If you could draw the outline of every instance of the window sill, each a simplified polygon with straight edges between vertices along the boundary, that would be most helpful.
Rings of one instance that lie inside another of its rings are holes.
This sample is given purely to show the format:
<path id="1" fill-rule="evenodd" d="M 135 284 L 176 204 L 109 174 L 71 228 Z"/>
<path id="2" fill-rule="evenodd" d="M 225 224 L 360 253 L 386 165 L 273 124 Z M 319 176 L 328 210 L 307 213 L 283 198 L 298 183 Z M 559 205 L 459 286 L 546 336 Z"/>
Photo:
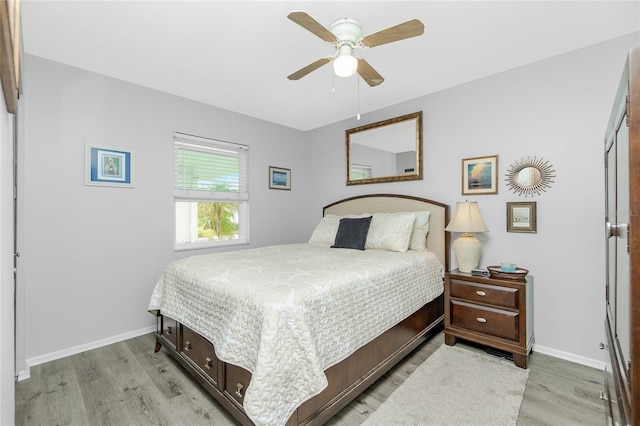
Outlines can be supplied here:
<path id="1" fill-rule="evenodd" d="M 180 252 L 197 250 L 210 249 L 224 247 L 231 247 L 236 246 L 247 245 L 250 243 L 246 240 L 226 240 L 222 241 L 210 242 L 194 243 L 190 243 L 184 244 L 174 245 L 174 252 Z"/>

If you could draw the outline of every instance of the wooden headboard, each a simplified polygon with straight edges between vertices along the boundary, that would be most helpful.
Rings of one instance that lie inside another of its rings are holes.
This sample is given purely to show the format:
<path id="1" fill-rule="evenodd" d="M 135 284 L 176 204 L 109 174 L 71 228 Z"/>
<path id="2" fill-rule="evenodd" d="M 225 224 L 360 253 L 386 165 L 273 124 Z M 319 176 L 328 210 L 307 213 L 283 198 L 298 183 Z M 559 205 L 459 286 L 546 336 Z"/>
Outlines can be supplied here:
<path id="1" fill-rule="evenodd" d="M 439 202 L 413 196 L 392 194 L 373 194 L 347 198 L 330 204 L 323 208 L 323 215 L 330 214 L 340 215 L 370 213 L 383 213 L 406 212 L 426 210 L 430 210 L 429 229 L 427 237 L 427 249 L 436 255 L 447 271 L 450 269 L 449 256 L 450 235 L 444 229 L 449 219 L 449 206 Z"/>

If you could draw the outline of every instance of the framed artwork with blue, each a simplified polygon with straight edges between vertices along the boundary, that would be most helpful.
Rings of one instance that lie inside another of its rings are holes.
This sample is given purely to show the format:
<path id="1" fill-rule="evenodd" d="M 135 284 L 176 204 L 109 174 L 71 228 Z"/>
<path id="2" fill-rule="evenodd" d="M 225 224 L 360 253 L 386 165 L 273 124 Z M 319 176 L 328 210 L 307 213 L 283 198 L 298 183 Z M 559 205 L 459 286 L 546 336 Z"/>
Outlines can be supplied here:
<path id="1" fill-rule="evenodd" d="M 291 170 L 284 168 L 269 166 L 269 189 L 291 190 Z"/>
<path id="2" fill-rule="evenodd" d="M 498 155 L 493 156 L 467 158 L 462 160 L 462 195 L 474 195 L 497 194 L 498 190 L 497 175 L 498 177 Z"/>
<path id="3" fill-rule="evenodd" d="M 86 149 L 86 185 L 126 187 L 133 187 L 132 170 L 133 152 L 120 149 L 104 147 L 87 144 Z"/>

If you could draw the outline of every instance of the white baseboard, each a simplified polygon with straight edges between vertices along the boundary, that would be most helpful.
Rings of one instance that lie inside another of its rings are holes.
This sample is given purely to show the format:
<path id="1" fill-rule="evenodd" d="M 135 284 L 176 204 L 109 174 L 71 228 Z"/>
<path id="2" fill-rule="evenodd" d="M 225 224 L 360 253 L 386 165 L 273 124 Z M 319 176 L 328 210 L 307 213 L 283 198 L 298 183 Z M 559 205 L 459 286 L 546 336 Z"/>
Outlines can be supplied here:
<path id="1" fill-rule="evenodd" d="M 26 368 L 18 373 L 18 381 L 24 380 L 30 378 L 30 367 L 61 358 L 129 339 L 153 332 L 157 329 L 154 325 L 145 328 L 114 336 L 74 347 L 25 360 Z M 604 370 L 605 366 L 605 362 L 580 356 L 570 353 L 550 348 L 536 344 L 534 344 L 533 351 L 598 369 Z"/>
<path id="2" fill-rule="evenodd" d="M 552 356 L 558 358 L 573 362 L 595 368 L 600 370 L 604 370 L 606 364 L 604 361 L 596 360 L 584 357 L 570 353 L 534 344 L 533 351 Z"/>
<path id="3" fill-rule="evenodd" d="M 156 331 L 156 325 L 141 329 L 99 340 L 59 351 L 32 358 L 25 361 L 25 370 L 19 372 L 18 377 L 18 381 L 24 380 L 30 378 L 30 367 L 86 351 L 140 336 L 146 334 Z"/>

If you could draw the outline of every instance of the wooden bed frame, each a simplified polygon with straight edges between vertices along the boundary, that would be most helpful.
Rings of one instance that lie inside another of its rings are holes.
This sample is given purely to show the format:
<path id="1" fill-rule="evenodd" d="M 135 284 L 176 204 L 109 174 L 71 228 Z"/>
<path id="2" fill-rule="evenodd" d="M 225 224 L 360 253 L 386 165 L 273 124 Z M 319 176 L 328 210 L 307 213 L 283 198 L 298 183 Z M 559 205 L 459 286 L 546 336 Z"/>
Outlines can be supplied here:
<path id="1" fill-rule="evenodd" d="M 301 404 L 289 419 L 286 425 L 320 425 L 326 422 L 414 349 L 442 328 L 444 315 L 443 296 L 441 295 L 337 364 L 325 370 L 329 385 L 321 393 Z M 175 320 L 157 312 L 156 353 L 162 346 L 232 415 L 243 425 L 254 425 L 242 408 L 245 390 L 251 379 L 251 373 L 237 366 L 223 362 L 216 357 L 213 345 L 202 336 Z M 449 234 L 443 230 L 449 218 L 448 205 L 412 196 L 381 194 L 348 198 L 323 207 L 323 214 L 374 213 L 403 212 L 425 210 L 430 210 L 429 232 L 427 238 L 427 248 L 436 254 L 447 270 L 449 269 Z"/>

